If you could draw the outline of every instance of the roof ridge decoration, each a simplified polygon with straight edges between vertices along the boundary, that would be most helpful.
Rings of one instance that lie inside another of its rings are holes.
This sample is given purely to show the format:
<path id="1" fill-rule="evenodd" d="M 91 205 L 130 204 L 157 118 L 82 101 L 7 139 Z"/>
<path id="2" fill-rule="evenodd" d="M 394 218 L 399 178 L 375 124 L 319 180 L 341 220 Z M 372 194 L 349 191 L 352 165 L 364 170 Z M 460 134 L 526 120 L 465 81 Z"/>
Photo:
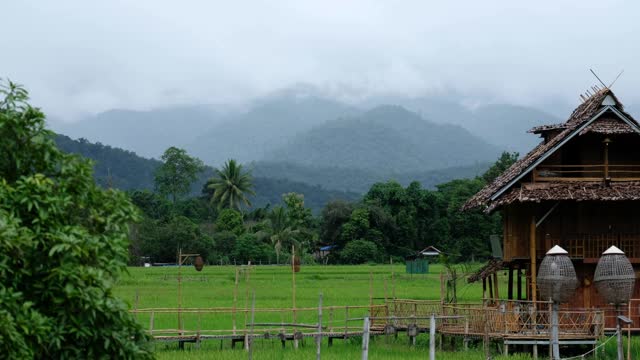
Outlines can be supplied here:
<path id="1" fill-rule="evenodd" d="M 632 116 L 625 112 L 622 104 L 608 87 L 598 91 L 588 98 L 575 109 L 567 121 L 563 125 L 559 134 L 545 142 L 539 144 L 526 155 L 517 161 L 491 183 L 486 186 L 467 201 L 461 209 L 466 210 L 478 207 L 485 206 L 489 212 L 496 208 L 488 204 L 495 201 L 530 171 L 573 137 L 580 134 L 584 129 L 608 111 L 612 112 L 636 132 L 640 133 L 640 125 Z M 605 98 L 609 103 L 612 99 L 616 105 L 602 105 Z"/>

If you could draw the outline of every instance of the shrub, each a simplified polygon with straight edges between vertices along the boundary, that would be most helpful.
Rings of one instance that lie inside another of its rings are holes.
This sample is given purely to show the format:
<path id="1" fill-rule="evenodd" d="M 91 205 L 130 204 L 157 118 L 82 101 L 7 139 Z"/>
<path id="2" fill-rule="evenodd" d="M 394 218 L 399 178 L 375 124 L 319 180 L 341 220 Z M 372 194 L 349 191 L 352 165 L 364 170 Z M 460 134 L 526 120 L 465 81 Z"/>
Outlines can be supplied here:
<path id="1" fill-rule="evenodd" d="M 130 358 L 143 359 L 152 357 L 144 331 L 127 311 L 126 305 L 114 296 L 112 289 L 120 273 L 127 268 L 128 224 L 137 219 L 136 209 L 122 192 L 101 189 L 94 183 L 91 163 L 76 156 L 64 154 L 55 147 L 52 133 L 44 128 L 44 114 L 26 103 L 28 93 L 10 82 L 8 86 L 0 85 L 0 119 L 0 244 L 0 353 L 9 358 Z"/>
<path id="2" fill-rule="evenodd" d="M 375 262 L 380 261 L 381 254 L 376 244 L 370 241 L 359 239 L 348 242 L 340 252 L 340 256 L 343 263 L 350 264 L 361 264 L 369 262 Z"/>

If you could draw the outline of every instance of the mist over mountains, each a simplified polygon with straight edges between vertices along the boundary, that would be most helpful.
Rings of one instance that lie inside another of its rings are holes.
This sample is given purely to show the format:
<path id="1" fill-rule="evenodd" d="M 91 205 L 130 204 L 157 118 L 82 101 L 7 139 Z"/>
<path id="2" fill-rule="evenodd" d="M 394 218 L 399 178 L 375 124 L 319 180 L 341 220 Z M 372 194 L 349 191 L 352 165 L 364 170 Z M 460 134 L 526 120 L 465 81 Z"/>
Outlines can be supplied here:
<path id="1" fill-rule="evenodd" d="M 109 179 L 115 187 L 127 189 L 150 189 L 153 185 L 153 172 L 163 151 L 170 146 L 182 147 L 211 166 L 218 166 L 230 157 L 246 164 L 258 180 L 257 186 L 265 191 L 257 204 L 276 203 L 287 188 L 306 193 L 317 208 L 331 198 L 352 198 L 367 191 L 373 183 L 394 180 L 406 186 L 412 181 L 418 181 L 428 188 L 453 179 L 474 177 L 486 170 L 503 150 L 526 152 L 540 140 L 525 131 L 536 125 L 559 122 L 558 118 L 533 108 L 503 104 L 467 107 L 459 97 L 385 97 L 371 98 L 355 103 L 348 103 L 332 98 L 309 86 L 284 90 L 239 106 L 185 105 L 144 111 L 112 110 L 71 123 L 52 122 L 53 130 L 79 140 L 62 137 L 58 139 L 67 151 L 80 153 L 96 161 L 96 179 L 104 186 Z M 207 174 L 194 186 L 193 193 L 197 194 Z"/>

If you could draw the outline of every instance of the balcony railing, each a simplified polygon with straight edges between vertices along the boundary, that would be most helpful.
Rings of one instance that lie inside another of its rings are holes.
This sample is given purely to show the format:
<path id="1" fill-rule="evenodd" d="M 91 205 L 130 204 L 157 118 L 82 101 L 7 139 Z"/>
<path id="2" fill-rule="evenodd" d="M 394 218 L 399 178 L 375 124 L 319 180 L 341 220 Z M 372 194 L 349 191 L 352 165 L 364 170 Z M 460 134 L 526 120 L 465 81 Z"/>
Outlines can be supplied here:
<path id="1" fill-rule="evenodd" d="M 548 165 L 540 166 L 534 170 L 533 174 L 535 182 L 564 181 L 600 181 L 607 178 L 613 181 L 640 181 L 640 165 L 630 165 L 592 164 L 586 164 L 582 165 Z"/>
<path id="2" fill-rule="evenodd" d="M 576 233 L 572 234 L 566 234 L 561 237 L 555 237 L 547 236 L 546 241 L 551 244 L 558 244 L 568 251 L 570 257 L 578 259 L 598 259 L 605 250 L 614 245 L 624 251 L 628 258 L 633 262 L 640 262 L 640 233 L 606 233 L 602 234 L 586 233 Z M 543 257 L 544 253 L 539 248 L 538 257 Z"/>

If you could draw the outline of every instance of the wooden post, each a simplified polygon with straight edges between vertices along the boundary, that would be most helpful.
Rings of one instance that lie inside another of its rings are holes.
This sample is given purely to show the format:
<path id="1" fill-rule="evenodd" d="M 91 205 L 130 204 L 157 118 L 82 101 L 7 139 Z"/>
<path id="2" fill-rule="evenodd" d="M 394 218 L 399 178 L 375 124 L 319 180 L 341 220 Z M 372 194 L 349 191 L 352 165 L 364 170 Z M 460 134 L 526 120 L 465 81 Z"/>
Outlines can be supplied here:
<path id="1" fill-rule="evenodd" d="M 441 304 L 444 304 L 445 302 L 445 290 L 444 275 L 442 271 L 440 273 L 440 292 Z M 483 280 L 483 285 L 484 283 L 484 278 Z"/>
<path id="2" fill-rule="evenodd" d="M 483 305 L 486 301 L 487 297 L 487 293 L 486 278 L 483 278 L 482 280 L 482 284 L 483 290 L 482 295 Z"/>
<path id="3" fill-rule="evenodd" d="M 623 343 L 621 328 L 621 322 L 619 318 L 618 318 L 621 313 L 620 309 L 620 305 L 616 304 L 616 321 L 617 343 L 617 359 L 620 360 L 624 360 Z"/>
<path id="4" fill-rule="evenodd" d="M 387 280 L 385 276 L 383 280 L 384 282 L 384 298 L 385 304 L 388 303 L 388 293 Z"/>
<path id="5" fill-rule="evenodd" d="M 245 291 L 245 302 L 244 317 L 245 331 L 244 329 L 245 340 L 244 344 L 246 350 L 249 350 L 249 342 L 247 330 L 248 305 L 248 300 L 250 281 L 251 265 L 251 261 L 249 261 L 245 273 L 246 286 Z"/>
<path id="6" fill-rule="evenodd" d="M 488 278 L 489 292 L 489 300 L 490 298 L 492 302 L 494 299 L 493 285 L 492 276 L 489 275 L 487 278 Z"/>
<path id="7" fill-rule="evenodd" d="M 436 337 L 436 325 L 435 314 L 432 313 L 430 319 L 430 332 L 429 353 L 429 359 L 431 360 L 435 360 Z"/>
<path id="8" fill-rule="evenodd" d="M 605 138 L 604 143 L 604 179 L 608 179 L 609 177 L 609 145 L 610 141 L 609 138 Z"/>
<path id="9" fill-rule="evenodd" d="M 497 272 L 496 271 L 493 275 L 494 280 L 495 294 L 495 298 L 497 302 L 500 298 L 499 293 L 499 285 Z"/>
<path id="10" fill-rule="evenodd" d="M 558 304 L 554 303 L 552 306 L 552 350 L 553 355 L 552 360 L 560 360 L 559 345 L 559 331 L 558 326 L 559 328 L 558 317 Z"/>
<path id="11" fill-rule="evenodd" d="M 627 346 L 627 360 L 631 360 L 631 324 L 627 324 L 627 333 L 628 337 Z M 632 310 L 631 305 L 631 300 L 629 300 L 628 303 L 628 318 L 631 319 L 631 314 Z"/>
<path id="12" fill-rule="evenodd" d="M 531 216 L 530 231 L 530 249 L 531 269 L 530 274 L 531 280 L 531 298 L 535 306 L 537 299 L 537 284 L 536 280 L 537 272 L 537 261 L 536 230 L 536 225 L 535 216 Z"/>
<path id="13" fill-rule="evenodd" d="M 513 300 L 513 265 L 510 264 L 508 270 L 508 294 L 507 296 L 509 300 Z"/>
<path id="14" fill-rule="evenodd" d="M 468 317 L 465 316 L 465 335 L 463 340 L 464 346 L 464 350 L 466 351 L 468 350 L 469 336 L 468 338 L 469 330 L 469 321 Z"/>
<path id="15" fill-rule="evenodd" d="M 293 324 L 296 324 L 297 317 L 296 312 L 296 292 L 295 269 L 295 245 L 292 245 L 291 260 L 292 282 L 292 288 L 293 320 Z M 293 339 L 294 347 L 296 350 L 298 347 L 298 340 L 296 340 L 294 335 L 294 341 Z M 296 330 L 294 326 L 294 328 L 294 333 Z"/>
<path id="16" fill-rule="evenodd" d="M 373 304 L 373 276 L 372 271 L 370 271 L 369 276 L 369 303 L 370 307 L 369 311 L 371 312 Z"/>
<path id="17" fill-rule="evenodd" d="M 323 296 L 321 292 L 319 296 L 318 315 L 318 324 L 317 331 L 318 331 L 316 339 L 316 360 L 320 360 L 321 358 L 321 354 L 322 332 L 322 310 Z"/>
<path id="18" fill-rule="evenodd" d="M 235 281 L 234 286 L 233 303 L 232 318 L 233 328 L 233 335 L 237 335 L 237 301 L 238 283 L 239 271 L 237 267 L 236 266 L 235 273 Z"/>
<path id="19" fill-rule="evenodd" d="M 178 310 L 177 308 L 178 314 L 178 325 L 179 335 L 183 335 L 182 328 L 182 318 L 181 314 L 182 300 L 181 279 L 182 252 L 180 247 L 178 253 Z"/>
<path id="20" fill-rule="evenodd" d="M 252 299 L 251 314 L 251 318 L 250 333 L 248 339 L 248 359 L 251 360 L 252 358 L 252 353 L 253 345 L 252 347 L 253 340 L 253 336 L 255 317 L 255 291 L 254 289 Z"/>
<path id="21" fill-rule="evenodd" d="M 392 299 L 396 300 L 395 285 L 395 281 L 393 265 L 393 259 L 391 256 L 390 261 L 391 271 L 392 289 Z"/>
<path id="22" fill-rule="evenodd" d="M 150 320 L 149 329 L 151 337 L 153 335 L 154 323 L 154 311 L 151 311 L 150 318 Z"/>
<path id="23" fill-rule="evenodd" d="M 519 266 L 517 270 L 517 300 L 522 300 L 522 280 L 521 278 L 522 274 L 520 266 Z"/>
<path id="24" fill-rule="evenodd" d="M 345 318 L 344 335 L 345 340 L 347 337 L 348 324 L 349 312 L 349 306 L 346 306 L 345 309 Z"/>
<path id="25" fill-rule="evenodd" d="M 369 317 L 365 317 L 364 322 L 363 330 L 362 345 L 362 360 L 366 360 L 368 359 L 369 339 Z"/>
<path id="26" fill-rule="evenodd" d="M 137 311 L 139 303 L 139 291 L 140 290 L 136 289 L 135 293 L 134 306 L 134 310 L 135 318 L 137 321 L 138 317 L 138 311 Z"/>

